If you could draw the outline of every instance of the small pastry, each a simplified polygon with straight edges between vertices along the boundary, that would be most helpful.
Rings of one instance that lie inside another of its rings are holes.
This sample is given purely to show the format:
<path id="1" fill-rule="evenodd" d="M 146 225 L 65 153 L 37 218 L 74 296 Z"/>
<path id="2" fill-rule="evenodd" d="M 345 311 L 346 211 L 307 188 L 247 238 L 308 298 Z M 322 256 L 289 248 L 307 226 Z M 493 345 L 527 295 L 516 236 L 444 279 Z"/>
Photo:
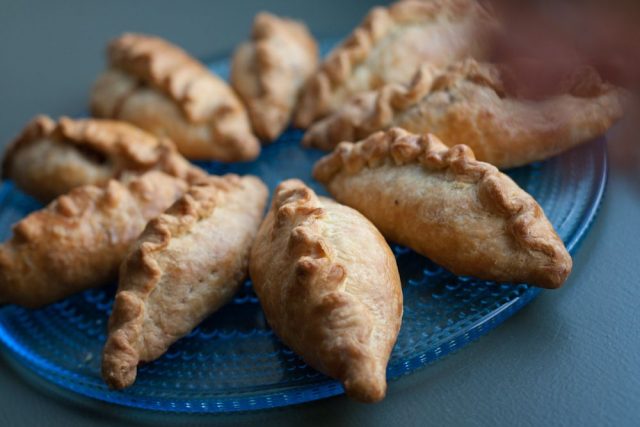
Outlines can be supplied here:
<path id="1" fill-rule="evenodd" d="M 16 304 L 31 308 L 37 308 L 57 301 L 78 292 L 103 285 L 116 278 L 118 267 L 131 245 L 143 230 L 147 222 L 161 213 L 182 196 L 188 185 L 183 181 L 158 171 L 151 171 L 141 176 L 132 178 L 127 184 L 113 179 L 101 187 L 90 185 L 79 187 L 56 199 L 45 208 L 33 213 L 14 225 L 12 237 L 0 246 L 0 302 Z"/>
<path id="2" fill-rule="evenodd" d="M 522 99 L 511 92 L 507 70 L 496 65 L 468 59 L 451 66 L 443 72 L 438 72 L 431 66 L 422 67 L 409 85 L 390 84 L 375 92 L 364 93 L 335 113 L 312 126 L 303 139 L 304 145 L 332 150 L 339 142 L 359 140 L 379 130 L 397 127 L 419 134 L 430 132 L 436 135 L 449 145 L 466 144 L 473 150 L 478 159 L 502 168 L 516 167 L 551 157 L 602 134 L 622 116 L 623 110 L 619 90 L 601 80 L 597 72 L 590 67 L 577 70 L 563 81 L 557 92 L 543 99 Z"/>
<path id="3" fill-rule="evenodd" d="M 240 45 L 234 55 L 232 64 L 231 81 L 234 88 L 246 104 L 254 131 L 259 138 L 268 141 L 273 141 L 278 137 L 289 123 L 292 111 L 297 101 L 300 89 L 317 67 L 318 61 L 318 53 L 317 44 L 303 23 L 262 12 L 255 17 L 251 41 Z"/>
<path id="4" fill-rule="evenodd" d="M 330 154 L 321 159 L 314 168 L 314 177 L 325 185 L 337 200 L 358 210 L 373 222 L 388 239 L 409 247 L 458 275 L 467 275 L 500 282 L 524 282 L 547 288 L 559 288 L 564 282 L 572 269 L 572 259 L 541 208 L 534 199 L 508 177 L 493 166 L 476 160 L 471 149 L 463 144 L 448 148 L 433 135 L 416 136 L 397 127 L 385 132 L 380 131 L 357 143 L 342 143 Z"/>
<path id="5" fill-rule="evenodd" d="M 45 203 L 80 186 L 92 184 L 99 185 L 106 183 L 110 179 L 118 179 L 131 174 L 139 175 L 151 170 L 160 170 L 170 175 L 189 181 L 205 177 L 206 173 L 191 164 L 178 153 L 173 143 L 165 138 L 157 138 L 139 129 L 124 122 L 94 119 L 71 119 L 63 116 L 57 123 L 47 116 L 36 116 L 24 129 L 20 135 L 7 149 L 3 162 L 3 179 L 11 179 L 22 190 Z"/>
<path id="6" fill-rule="evenodd" d="M 386 391 L 386 367 L 400 328 L 403 307 L 400 279 L 395 259 L 386 241 L 369 221 L 356 211 L 326 198 L 320 198 L 299 180 L 289 180 L 280 184 L 276 190 L 270 211 L 260 228 L 250 258 L 250 274 L 267 320 L 277 335 L 312 367 L 342 382 L 348 396 L 361 401 L 372 402 L 382 400 Z"/>
<path id="7" fill-rule="evenodd" d="M 104 349 L 102 368 L 103 377 L 110 387 L 118 389 L 130 386 L 135 380 L 139 362 L 149 362 L 163 355 L 170 345 L 188 333 L 204 319 L 229 301 L 238 289 L 246 275 L 250 249 L 262 219 L 268 191 L 259 179 L 249 176 L 240 178 L 235 175 L 212 177 L 190 188 L 186 194 L 162 215 L 150 222 L 121 265 L 119 285 L 109 323 L 109 335 Z"/>
<path id="8" fill-rule="evenodd" d="M 91 109 L 94 116 L 128 121 L 156 135 L 168 137 L 175 142 L 180 152 L 189 159 L 232 161 L 254 160 L 260 152 L 259 142 L 252 132 L 247 114 L 241 102 L 230 87 L 221 79 L 208 70 L 205 66 L 178 47 L 160 38 L 136 34 L 125 34 L 110 43 L 108 49 L 109 68 L 100 76 L 94 86 L 91 97 Z"/>
<path id="9" fill-rule="evenodd" d="M 454 61 L 470 56 L 481 59 L 486 57 L 491 46 L 490 39 L 500 29 L 496 19 L 475 0 L 405 0 L 394 3 L 387 7 L 375 7 L 349 37 L 331 52 L 305 86 L 296 112 L 295 121 L 296 126 L 306 128 L 315 121 L 335 111 L 357 94 L 364 91 L 375 90 L 388 83 L 408 83 L 420 65 L 429 63 L 437 67 L 443 67 Z"/>

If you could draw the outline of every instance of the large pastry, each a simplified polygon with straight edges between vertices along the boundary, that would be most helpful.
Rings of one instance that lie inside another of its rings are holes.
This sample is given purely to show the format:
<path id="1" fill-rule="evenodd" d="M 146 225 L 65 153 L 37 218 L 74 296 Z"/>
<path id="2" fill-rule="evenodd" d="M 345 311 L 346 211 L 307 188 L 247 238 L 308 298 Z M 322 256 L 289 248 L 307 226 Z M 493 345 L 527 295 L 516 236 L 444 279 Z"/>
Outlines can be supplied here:
<path id="1" fill-rule="evenodd" d="M 178 47 L 160 38 L 137 34 L 125 34 L 110 43 L 108 49 L 109 68 L 98 78 L 91 95 L 91 111 L 97 117 L 118 119 L 130 122 L 156 135 L 168 137 L 175 142 L 180 152 L 187 158 L 226 161 L 240 161 L 255 159 L 260 151 L 259 141 L 252 133 L 248 116 L 241 102 L 231 88 L 221 79 L 208 70 L 205 66 Z"/>
<path id="2" fill-rule="evenodd" d="M 440 68 L 468 56 L 483 59 L 490 53 L 492 35 L 499 29 L 494 17 L 475 0 L 403 0 L 386 7 L 375 7 L 349 37 L 331 52 L 304 88 L 295 118 L 295 124 L 300 127 L 307 127 L 315 121 L 335 111 L 356 94 L 375 89 L 389 83 L 408 83 L 420 65 L 428 63 Z"/>
<path id="3" fill-rule="evenodd" d="M 353 141 L 362 139 L 376 131 L 396 126 L 418 134 L 433 133 L 449 145 L 466 144 L 473 150 L 478 159 L 502 168 L 519 166 L 551 157 L 602 134 L 620 118 L 623 112 L 619 90 L 603 81 L 594 69 L 587 67 L 578 69 L 560 82 L 555 92 L 540 99 L 521 98 L 507 68 L 468 59 L 452 65 L 442 72 L 428 65 L 421 68 L 409 85 L 391 84 L 378 90 L 361 94 L 337 112 L 313 125 L 305 135 L 303 141 L 305 145 L 330 150 L 342 141 Z"/>
<path id="4" fill-rule="evenodd" d="M 400 327 L 402 312 L 402 295 L 399 275 L 394 257 L 386 241 L 369 221 L 356 211 L 326 198 L 320 198 L 299 180 L 289 180 L 280 184 L 276 190 L 270 211 L 261 227 L 252 250 L 250 265 L 250 274 L 267 320 L 277 335 L 312 367 L 341 381 L 348 395 L 358 400 L 371 402 L 383 399 L 386 389 L 386 366 Z"/>
<path id="5" fill-rule="evenodd" d="M 33 308 L 41 307 L 87 289 L 101 286 L 116 278 L 118 268 L 130 246 L 144 229 L 148 221 L 157 216 L 174 203 L 186 190 L 187 184 L 182 180 L 157 171 L 152 171 L 124 183 L 113 179 L 101 187 L 90 185 L 79 187 L 51 202 L 47 207 L 33 213 L 14 225 L 12 237 L 0 246 L 0 303 L 11 303 Z"/>
<path id="6" fill-rule="evenodd" d="M 342 143 L 330 154 L 320 160 L 314 168 L 314 177 L 325 185 L 337 200 L 358 210 L 373 222 L 388 239 L 407 246 L 457 274 L 504 282 L 524 282 L 547 288 L 561 287 L 572 269 L 572 260 L 558 235 L 535 200 L 508 177 L 490 164 L 475 160 L 472 150 L 464 145 L 447 147 L 433 135 L 415 135 L 398 128 L 393 128 L 385 132 L 380 131 L 357 143 Z"/>
<path id="7" fill-rule="evenodd" d="M 318 53 L 317 44 L 303 23 L 262 12 L 255 17 L 251 40 L 240 45 L 235 52 L 232 64 L 231 81 L 234 88 L 246 104 L 254 131 L 262 140 L 271 141 L 277 138 L 289 123 L 293 109 L 296 104 L 301 87 L 316 69 L 318 62 Z"/>
<path id="8" fill-rule="evenodd" d="M 57 122 L 46 116 L 38 116 L 29 122 L 20 135 L 8 148 L 3 161 L 2 174 L 3 179 L 11 179 L 22 190 L 45 203 L 82 185 L 101 185 L 112 179 L 119 179 L 133 174 L 139 175 L 152 170 L 159 170 L 176 177 L 189 181 L 207 176 L 205 172 L 191 164 L 178 153 L 173 143 L 165 138 L 157 138 L 125 122 L 95 119 L 72 119 L 64 117 Z"/>
<path id="9" fill-rule="evenodd" d="M 221 177 L 212 177 L 190 188 L 186 194 L 162 215 L 150 222 L 127 256 L 121 267 L 118 290 L 109 322 L 109 334 L 104 350 L 102 367 L 103 377 L 110 387 L 118 389 L 129 386 L 135 381 L 138 363 L 152 361 L 161 356 L 171 344 L 188 333 L 204 319 L 231 299 L 246 276 L 250 249 L 263 217 L 268 191 L 258 178 L 228 175 Z"/>

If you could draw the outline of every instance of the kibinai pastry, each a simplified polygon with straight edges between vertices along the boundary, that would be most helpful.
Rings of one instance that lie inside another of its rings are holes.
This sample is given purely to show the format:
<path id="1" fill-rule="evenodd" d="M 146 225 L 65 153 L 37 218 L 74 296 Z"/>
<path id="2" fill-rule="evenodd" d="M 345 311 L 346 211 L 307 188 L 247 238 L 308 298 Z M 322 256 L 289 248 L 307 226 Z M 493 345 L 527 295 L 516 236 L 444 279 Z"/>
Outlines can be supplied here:
<path id="1" fill-rule="evenodd" d="M 305 86 L 295 117 L 295 124 L 300 127 L 307 127 L 315 121 L 335 111 L 357 93 L 376 89 L 388 83 L 408 83 L 420 65 L 427 62 L 437 67 L 443 67 L 452 62 L 469 56 L 484 59 L 491 48 L 491 37 L 500 29 L 496 19 L 475 0 L 405 0 L 394 3 L 388 7 L 375 7 L 349 37 L 331 52 Z"/>
<path id="2" fill-rule="evenodd" d="M 314 177 L 325 185 L 337 200 L 358 210 L 373 222 L 388 239 L 407 246 L 458 275 L 467 275 L 500 282 L 524 282 L 547 288 L 560 288 L 572 269 L 572 259 L 541 208 L 532 197 L 492 165 L 475 160 L 472 150 L 463 144 L 448 148 L 433 135 L 417 136 L 396 127 L 384 132 L 380 131 L 357 143 L 341 143 L 335 151 L 320 160 L 314 168 Z"/>
<path id="3" fill-rule="evenodd" d="M 519 166 L 551 157 L 602 134 L 623 115 L 620 90 L 602 81 L 594 69 L 587 67 L 578 69 L 561 81 L 555 93 L 540 99 L 524 99 L 518 96 L 507 68 L 492 64 L 469 59 L 458 62 L 441 73 L 429 66 L 422 67 L 409 85 L 390 84 L 377 91 L 362 94 L 335 113 L 312 126 L 303 139 L 304 145 L 332 150 L 339 142 L 359 140 L 377 131 L 396 126 L 415 133 L 433 133 L 449 145 L 466 144 L 473 150 L 478 159 L 502 168 Z"/>
<path id="4" fill-rule="evenodd" d="M 100 76 L 94 86 L 91 97 L 91 111 L 97 117 L 118 119 L 130 122 L 156 135 L 168 137 L 175 142 L 180 152 L 187 158 L 226 161 L 240 161 L 256 159 L 260 151 L 259 140 L 252 134 L 248 116 L 241 102 L 230 87 L 221 79 L 208 70 L 205 66 L 178 47 L 160 38 L 137 34 L 125 34 L 110 43 L 108 47 L 109 68 Z"/>
<path id="5" fill-rule="evenodd" d="M 151 171 L 139 177 L 132 178 L 127 184 L 113 179 L 101 187 L 90 185 L 79 187 L 56 199 L 46 207 L 27 216 L 13 227 L 13 236 L 0 247 L 0 302 L 16 304 L 32 308 L 40 307 L 57 301 L 78 292 L 103 285 L 116 278 L 118 268 L 130 246 L 144 229 L 148 221 L 161 213 L 174 203 L 186 190 L 187 184 L 182 180 L 157 171 Z"/>
<path id="6" fill-rule="evenodd" d="M 299 180 L 289 180 L 280 184 L 276 190 L 270 211 L 260 228 L 251 254 L 250 275 L 268 322 L 282 341 L 314 368 L 341 381 L 348 395 L 357 400 L 371 402 L 382 399 L 386 391 L 386 367 L 400 328 L 403 307 L 400 279 L 395 259 L 386 241 L 369 221 L 356 211 L 326 198 L 320 198 Z"/>
<path id="7" fill-rule="evenodd" d="M 185 195 L 163 214 L 149 223 L 121 266 L 118 291 L 109 323 L 109 335 L 104 349 L 102 367 L 103 377 L 110 387 L 118 389 L 130 386 L 135 381 L 138 363 L 152 361 L 161 356 L 171 344 L 188 333 L 204 319 L 231 299 L 246 276 L 250 249 L 263 217 L 268 191 L 264 184 L 257 178 L 249 176 L 241 178 L 234 174 L 221 177 L 212 177 L 190 188 Z"/>
<path id="8" fill-rule="evenodd" d="M 80 119 L 76 120 L 64 117 L 57 122 L 46 116 L 36 116 L 24 129 L 20 135 L 8 148 L 3 161 L 3 179 L 11 179 L 22 190 L 45 203 L 79 186 L 92 184 L 97 185 L 104 184 L 110 179 L 119 179 L 132 174 L 138 175 L 151 170 L 160 170 L 170 175 L 189 181 L 205 177 L 206 173 L 191 164 L 178 153 L 173 143 L 165 138 L 157 138 L 135 127 L 123 122 L 95 119 Z"/>
<path id="9" fill-rule="evenodd" d="M 262 12 L 255 17 L 251 41 L 241 44 L 235 52 L 232 64 L 231 81 L 234 88 L 246 104 L 254 131 L 262 140 L 271 141 L 277 138 L 289 123 L 292 111 L 297 101 L 300 89 L 317 67 L 318 61 L 318 53 L 317 44 L 303 23 Z"/>

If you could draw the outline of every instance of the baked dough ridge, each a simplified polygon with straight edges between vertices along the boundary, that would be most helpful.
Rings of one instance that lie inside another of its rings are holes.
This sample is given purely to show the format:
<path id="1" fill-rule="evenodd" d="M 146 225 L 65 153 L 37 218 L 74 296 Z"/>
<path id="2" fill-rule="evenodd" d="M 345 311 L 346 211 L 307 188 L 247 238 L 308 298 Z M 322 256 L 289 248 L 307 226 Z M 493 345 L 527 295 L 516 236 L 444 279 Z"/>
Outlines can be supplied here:
<path id="1" fill-rule="evenodd" d="M 200 179 L 206 176 L 205 172 L 190 163 L 179 154 L 174 144 L 168 139 L 154 136 L 125 122 L 105 119 L 73 119 L 62 116 L 57 123 L 48 116 L 38 115 L 27 124 L 21 133 L 9 146 L 3 160 L 2 179 L 10 178 L 11 165 L 17 152 L 28 145 L 43 138 L 52 138 L 58 142 L 72 145 L 81 150 L 85 147 L 102 155 L 111 161 L 114 167 L 120 167 L 113 178 L 119 178 L 117 174 L 125 172 L 145 172 L 152 168 L 159 169 L 168 174 L 189 181 Z"/>
<path id="2" fill-rule="evenodd" d="M 324 184 L 328 184 L 336 174 L 343 172 L 352 176 L 365 168 L 374 168 L 390 163 L 398 167 L 408 164 L 420 164 L 426 171 L 445 172 L 448 179 L 477 185 L 480 202 L 485 209 L 503 217 L 508 223 L 506 229 L 520 247 L 526 250 L 541 252 L 552 260 L 553 269 L 549 274 L 547 286 L 557 288 L 564 282 L 571 270 L 570 257 L 567 261 L 566 250 L 562 244 L 531 233 L 532 226 L 543 214 L 539 206 L 532 197 L 525 193 L 518 195 L 508 191 L 513 185 L 510 179 L 496 168 L 488 163 L 477 161 L 472 150 L 467 145 L 457 145 L 449 148 L 432 134 L 416 135 L 399 128 L 393 128 L 387 131 L 378 131 L 359 143 L 343 142 L 331 153 L 319 160 L 313 171 L 314 178 Z"/>
<path id="3" fill-rule="evenodd" d="M 378 6 L 373 8 L 366 16 L 360 25 L 337 47 L 330 54 L 321 64 L 319 70 L 309 80 L 303 90 L 295 118 L 295 125 L 302 128 L 306 128 L 313 123 L 316 118 L 327 114 L 329 106 L 329 99 L 332 91 L 346 81 L 360 64 L 364 62 L 377 43 L 390 34 L 396 26 L 421 22 L 427 20 L 436 20 L 440 15 L 445 15 L 453 21 L 464 19 L 472 7 L 478 9 L 478 21 L 486 21 L 487 27 L 496 27 L 496 23 L 490 12 L 474 1 L 462 0 L 403 0 L 392 4 L 387 7 Z"/>
<path id="4" fill-rule="evenodd" d="M 345 107 L 313 125 L 305 134 L 302 141 L 303 145 L 329 150 L 333 149 L 338 142 L 363 139 L 374 132 L 393 126 L 397 117 L 430 96 L 440 93 L 449 95 L 451 102 L 466 102 L 457 98 L 456 87 L 466 83 L 489 90 L 496 95 L 492 98 L 501 100 L 508 97 L 518 102 L 518 89 L 513 83 L 509 68 L 504 65 L 481 62 L 469 58 L 440 70 L 428 64 L 421 66 L 408 85 L 393 83 L 385 85 L 377 91 L 366 92 L 359 95 Z M 554 95 L 542 100 L 519 100 L 532 106 L 539 102 L 540 108 L 544 109 L 547 102 L 561 101 L 557 96 L 566 95 L 574 98 L 591 99 L 602 114 L 595 123 L 591 119 L 594 134 L 602 133 L 622 115 L 621 94 L 618 89 L 602 80 L 599 74 L 593 67 L 583 66 L 570 73 L 558 84 Z M 559 138 L 552 133 L 561 127 L 563 123 L 553 123 L 564 119 L 549 114 L 546 125 L 548 138 Z M 490 135 L 497 132 L 491 129 L 495 124 L 476 123 L 474 125 L 482 133 Z M 513 159 L 506 159 L 507 164 L 495 163 L 499 167 L 522 166 L 522 161 L 513 164 Z M 468 106 L 468 115 L 473 116 L 473 108 L 483 109 L 483 106 L 472 106 L 477 100 L 470 100 Z M 522 126 L 521 121 L 511 118 L 510 126 Z M 442 105 L 434 103 L 434 108 L 441 109 Z M 461 133 L 468 134 L 468 130 L 462 128 Z M 532 157 L 529 161 L 542 160 Z M 463 122 L 457 126 L 469 126 Z M 450 120 L 458 119 L 452 114 Z M 486 106 L 487 112 L 491 110 L 490 106 Z M 499 108 L 509 108 L 508 104 Z M 436 110 L 435 116 L 442 113 Z M 526 134 L 526 130 L 521 130 L 522 134 Z M 557 150 L 551 149 L 553 155 Z M 490 158 L 485 160 L 494 163 Z M 575 112 L 567 111 L 569 115 Z"/>
<path id="5" fill-rule="evenodd" d="M 225 193 L 241 189 L 244 180 L 236 175 L 226 175 L 222 177 L 213 176 L 190 187 L 186 194 L 161 215 L 150 221 L 139 239 L 140 244 L 133 249 L 126 258 L 121 267 L 121 278 L 126 277 L 128 286 L 118 291 L 112 314 L 109 321 L 109 336 L 104 349 L 103 368 L 103 377 L 112 388 L 120 389 L 129 386 L 134 382 L 144 343 L 138 345 L 140 340 L 144 340 L 145 303 L 148 298 L 156 287 L 161 283 L 164 273 L 157 256 L 167 249 L 171 241 L 187 234 L 201 221 L 209 218 L 218 204 L 224 202 Z M 245 262 L 245 267 L 238 272 L 243 276 L 246 272 L 247 256 Z M 237 277 L 235 281 L 239 282 L 242 277 Z"/>
<path id="6" fill-rule="evenodd" d="M 255 133 L 262 138 L 271 141 L 277 138 L 289 121 L 301 88 L 317 67 L 318 59 L 318 49 L 317 44 L 304 23 L 265 12 L 260 12 L 255 17 L 252 32 L 251 40 L 243 44 L 237 49 L 232 62 L 231 82 L 233 86 L 246 103 Z M 242 87 L 242 77 L 247 78 L 251 74 L 257 84 L 255 89 Z M 246 62 L 245 55 L 250 55 L 253 60 Z M 302 78 L 296 82 L 295 74 Z M 288 73 L 282 74 L 283 68 L 287 69 Z M 282 88 L 289 88 L 288 92 Z"/>
<path id="7" fill-rule="evenodd" d="M 322 220 L 326 213 L 317 195 L 299 180 L 292 179 L 281 183 L 275 193 L 272 208 L 274 213 L 272 239 L 281 238 L 283 233 L 288 234 L 287 254 L 295 266 L 293 270 L 293 281 L 284 292 L 280 301 L 286 309 L 284 319 L 268 312 L 268 307 L 263 306 L 273 327 L 298 354 L 304 354 L 313 359 L 306 359 L 312 366 L 341 380 L 348 395 L 360 401 L 373 402 L 382 399 L 386 393 L 385 366 L 370 356 L 368 348 L 373 332 L 373 317 L 366 305 L 345 290 L 345 282 L 349 269 L 341 263 L 333 260 L 331 244 L 322 235 Z M 312 333 L 315 347 L 313 356 L 297 346 L 304 346 L 305 334 Z M 290 331 L 301 318 L 310 323 L 301 330 Z"/>
<path id="8" fill-rule="evenodd" d="M 149 36 L 131 33 L 126 33 L 110 42 L 107 48 L 107 55 L 111 66 L 122 70 L 140 79 L 145 83 L 155 87 L 168 96 L 179 105 L 186 118 L 193 123 L 200 123 L 208 121 L 211 117 L 211 113 L 209 106 L 210 101 L 198 91 L 200 84 L 215 83 L 226 86 L 225 82 L 213 74 L 202 64 L 182 49 L 158 37 Z"/>
<path id="9" fill-rule="evenodd" d="M 132 243 L 138 236 L 149 219 L 153 218 L 162 212 L 184 193 L 187 186 L 185 182 L 158 171 L 151 171 L 126 183 L 112 180 L 102 187 L 90 185 L 79 187 L 56 199 L 46 207 L 31 214 L 14 225 L 12 238 L 0 245 L 0 300 L 32 308 L 38 308 L 78 292 L 103 285 L 116 277 L 118 267 Z"/>

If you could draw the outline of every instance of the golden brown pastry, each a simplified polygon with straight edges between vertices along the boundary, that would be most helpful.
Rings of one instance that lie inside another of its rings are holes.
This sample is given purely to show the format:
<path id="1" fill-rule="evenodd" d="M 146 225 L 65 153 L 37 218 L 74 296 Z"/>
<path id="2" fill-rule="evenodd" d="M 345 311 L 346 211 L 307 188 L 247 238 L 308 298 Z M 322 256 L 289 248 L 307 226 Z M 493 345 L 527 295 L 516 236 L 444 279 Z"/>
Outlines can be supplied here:
<path id="1" fill-rule="evenodd" d="M 138 363 L 155 360 L 163 354 L 171 344 L 188 333 L 204 319 L 231 299 L 246 276 L 250 249 L 262 219 L 268 191 L 263 183 L 257 178 L 249 176 L 241 178 L 235 175 L 212 177 L 190 188 L 186 194 L 162 215 L 150 222 L 121 266 L 119 286 L 109 324 L 109 336 L 104 349 L 102 368 L 103 377 L 110 387 L 120 389 L 129 386 L 135 381 Z"/>
<path id="2" fill-rule="evenodd" d="M 619 90 L 601 80 L 597 72 L 591 68 L 582 68 L 566 78 L 556 94 L 542 99 L 523 99 L 512 93 L 507 72 L 499 66 L 468 59 L 450 66 L 445 72 L 437 72 L 433 67 L 424 66 L 409 85 L 390 84 L 377 91 L 362 94 L 332 115 L 313 125 L 306 133 L 302 144 L 332 150 L 340 141 L 352 141 L 362 139 L 376 131 L 396 126 L 415 133 L 433 133 L 451 146 L 464 143 L 472 148 L 478 159 L 502 168 L 519 166 L 551 157 L 602 134 L 620 118 L 623 112 Z"/>
<path id="3" fill-rule="evenodd" d="M 17 139 L 8 147 L 3 162 L 3 179 L 11 179 L 22 190 L 45 203 L 79 186 L 92 184 L 99 185 L 106 183 L 110 179 L 118 179 L 133 174 L 138 175 L 151 170 L 160 170 L 168 174 L 189 181 L 205 177 L 206 173 L 191 164 L 178 153 L 173 143 L 165 138 L 157 138 L 139 129 L 124 122 L 95 119 L 80 119 L 76 120 L 64 117 L 57 122 L 46 116 L 36 116 L 24 129 Z"/>
<path id="4" fill-rule="evenodd" d="M 314 192 L 298 180 L 289 180 L 280 184 L 276 190 L 270 211 L 260 228 L 251 254 L 250 274 L 267 320 L 277 335 L 312 367 L 342 382 L 347 394 L 357 400 L 368 402 L 380 401 L 386 393 L 386 366 L 399 331 L 402 314 L 402 294 L 398 269 L 393 255 L 386 241 L 369 221 L 356 211 L 326 198 L 318 198 Z"/>
<path id="5" fill-rule="evenodd" d="M 94 86 L 91 97 L 91 111 L 97 117 L 121 119 L 132 123 L 158 136 L 167 136 L 175 142 L 180 152 L 188 158 L 227 161 L 241 161 L 255 159 L 260 151 L 259 142 L 252 133 L 248 117 L 242 103 L 227 84 L 180 48 L 160 38 L 137 34 L 125 34 L 110 43 L 108 49 L 109 68 L 100 76 Z"/>
<path id="6" fill-rule="evenodd" d="M 33 213 L 14 225 L 12 237 L 0 246 L 0 302 L 16 304 L 32 308 L 40 307 L 57 301 L 78 292 L 103 285 L 116 277 L 118 267 L 131 245 L 143 230 L 147 222 L 161 213 L 182 196 L 187 186 L 184 181 L 157 171 L 151 171 L 126 183 L 110 180 L 103 188 L 91 185 L 79 187 L 53 201 L 47 207 Z"/>
<path id="7" fill-rule="evenodd" d="M 234 88 L 246 104 L 254 131 L 262 140 L 271 141 L 277 138 L 289 123 L 292 111 L 297 101 L 300 89 L 317 67 L 318 61 L 318 53 L 317 44 L 303 23 L 279 17 L 262 11 L 255 17 L 252 34 L 252 40 L 239 46 L 234 55 L 232 64 L 231 81 Z"/>
<path id="8" fill-rule="evenodd" d="M 388 7 L 375 7 L 349 37 L 330 53 L 321 65 L 319 70 L 309 81 L 303 90 L 295 118 L 295 125 L 305 128 L 315 121 L 335 111 L 356 94 L 365 91 L 376 89 L 388 83 L 408 83 L 420 65 L 426 62 L 438 67 L 443 67 L 454 61 L 470 56 L 484 59 L 490 48 L 489 38 L 498 30 L 497 21 L 475 0 L 405 0 L 394 3 Z"/>
<path id="9" fill-rule="evenodd" d="M 468 275 L 501 282 L 525 282 L 548 288 L 559 288 L 571 272 L 572 261 L 563 244 L 536 201 L 508 177 L 493 166 L 476 160 L 470 148 L 462 144 L 448 148 L 433 135 L 416 136 L 397 127 L 385 132 L 378 132 L 357 143 L 341 143 L 334 152 L 321 159 L 314 168 L 314 177 L 325 185 L 337 200 L 358 210 L 373 222 L 387 238 L 411 248 L 458 275 Z"/>

